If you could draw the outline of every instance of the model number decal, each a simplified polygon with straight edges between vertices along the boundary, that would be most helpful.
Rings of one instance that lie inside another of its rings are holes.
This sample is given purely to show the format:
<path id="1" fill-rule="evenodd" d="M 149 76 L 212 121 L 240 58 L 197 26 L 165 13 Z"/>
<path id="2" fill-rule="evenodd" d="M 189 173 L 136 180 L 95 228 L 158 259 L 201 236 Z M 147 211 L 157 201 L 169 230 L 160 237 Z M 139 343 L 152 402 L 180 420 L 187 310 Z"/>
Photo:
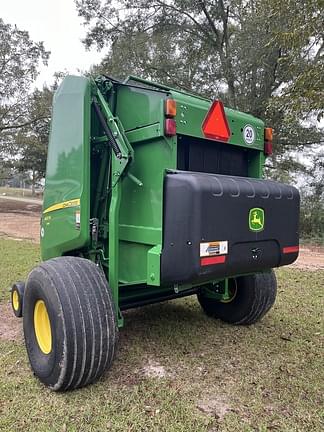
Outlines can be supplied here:
<path id="1" fill-rule="evenodd" d="M 76 198 L 78 199 L 74 199 L 58 203 L 51 206 L 47 208 L 43 211 L 43 214 L 46 214 L 53 211 L 58 210 L 74 207 L 80 206 L 80 198 Z"/>
<path id="2" fill-rule="evenodd" d="M 228 241 L 214 241 L 212 242 L 206 242 L 200 243 L 200 257 L 206 257 L 210 256 L 223 255 L 228 253 Z"/>

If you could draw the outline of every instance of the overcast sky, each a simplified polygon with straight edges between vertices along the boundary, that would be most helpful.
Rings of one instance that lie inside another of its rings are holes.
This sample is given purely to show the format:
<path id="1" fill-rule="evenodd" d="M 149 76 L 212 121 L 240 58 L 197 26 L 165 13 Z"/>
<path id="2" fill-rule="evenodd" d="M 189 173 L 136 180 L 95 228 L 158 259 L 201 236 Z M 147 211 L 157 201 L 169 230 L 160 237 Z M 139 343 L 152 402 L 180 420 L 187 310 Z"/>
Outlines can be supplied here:
<path id="1" fill-rule="evenodd" d="M 32 40 L 37 41 L 43 41 L 46 49 L 51 51 L 48 67 L 42 66 L 40 75 L 37 81 L 39 87 L 45 82 L 52 83 L 53 72 L 66 70 L 70 73 L 77 73 L 77 69 L 86 70 L 94 63 L 98 63 L 103 55 L 94 50 L 90 51 L 86 51 L 81 41 L 85 34 L 85 30 L 80 17 L 78 17 L 73 0 L 0 0 L 0 15 L 5 23 L 16 24 L 19 29 L 28 31 Z"/>

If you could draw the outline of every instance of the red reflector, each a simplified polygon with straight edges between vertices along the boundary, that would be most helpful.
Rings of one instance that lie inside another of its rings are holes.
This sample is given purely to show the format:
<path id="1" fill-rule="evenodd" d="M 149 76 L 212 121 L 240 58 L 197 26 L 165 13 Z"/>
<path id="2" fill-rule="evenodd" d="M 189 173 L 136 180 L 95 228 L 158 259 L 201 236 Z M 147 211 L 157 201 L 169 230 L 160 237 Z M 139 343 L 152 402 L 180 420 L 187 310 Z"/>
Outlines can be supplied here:
<path id="1" fill-rule="evenodd" d="M 231 134 L 226 117 L 223 104 L 220 100 L 215 100 L 212 104 L 206 116 L 202 125 L 202 130 L 205 136 L 209 138 L 221 141 L 228 141 Z"/>
<path id="2" fill-rule="evenodd" d="M 172 136 L 176 135 L 176 121 L 173 119 L 168 119 L 170 118 L 166 119 L 165 120 L 165 135 L 168 136 Z"/>
<path id="3" fill-rule="evenodd" d="M 264 154 L 268 156 L 272 154 L 273 149 L 272 148 L 272 142 L 270 141 L 265 141 L 264 144 Z"/>
<path id="4" fill-rule="evenodd" d="M 289 247 L 284 247 L 283 249 L 283 253 L 286 254 L 299 252 L 299 246 L 291 246 Z"/>
<path id="5" fill-rule="evenodd" d="M 226 259 L 226 256 L 224 255 L 222 256 L 217 256 L 207 257 L 201 258 L 201 266 L 205 266 L 209 265 L 225 263 Z"/>

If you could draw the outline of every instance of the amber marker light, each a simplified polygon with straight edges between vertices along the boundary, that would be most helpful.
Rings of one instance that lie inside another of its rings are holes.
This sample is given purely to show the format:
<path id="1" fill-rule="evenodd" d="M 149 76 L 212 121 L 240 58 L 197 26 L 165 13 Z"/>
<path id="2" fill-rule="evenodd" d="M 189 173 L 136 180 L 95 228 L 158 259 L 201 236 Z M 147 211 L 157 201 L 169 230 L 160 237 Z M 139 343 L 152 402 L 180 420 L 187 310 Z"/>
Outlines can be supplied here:
<path id="1" fill-rule="evenodd" d="M 265 128 L 264 131 L 264 154 L 267 156 L 271 155 L 273 151 L 272 138 L 273 140 L 273 129 L 271 128 Z"/>
<path id="2" fill-rule="evenodd" d="M 166 99 L 165 102 L 165 113 L 166 117 L 170 117 L 171 118 L 176 116 L 176 101 L 173 99 Z"/>
<path id="3" fill-rule="evenodd" d="M 272 141 L 273 139 L 273 129 L 271 128 L 265 128 L 264 133 L 264 137 L 266 141 Z"/>

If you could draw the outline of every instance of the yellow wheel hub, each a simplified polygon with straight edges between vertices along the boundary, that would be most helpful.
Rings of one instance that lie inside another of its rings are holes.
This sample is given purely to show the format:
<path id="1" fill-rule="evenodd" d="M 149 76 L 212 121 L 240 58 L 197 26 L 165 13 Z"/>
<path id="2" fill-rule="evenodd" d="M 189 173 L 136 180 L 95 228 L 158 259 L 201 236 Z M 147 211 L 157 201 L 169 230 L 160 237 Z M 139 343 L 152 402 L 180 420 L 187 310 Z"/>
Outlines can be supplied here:
<path id="1" fill-rule="evenodd" d="M 39 346 L 41 350 L 44 354 L 49 354 L 52 349 L 52 337 L 51 326 L 46 306 L 43 300 L 38 300 L 35 305 L 34 310 L 34 326 L 36 338 Z"/>
<path id="2" fill-rule="evenodd" d="M 19 296 L 17 291 L 15 289 L 12 294 L 12 305 L 15 311 L 18 311 L 20 303 L 19 300 Z"/>

